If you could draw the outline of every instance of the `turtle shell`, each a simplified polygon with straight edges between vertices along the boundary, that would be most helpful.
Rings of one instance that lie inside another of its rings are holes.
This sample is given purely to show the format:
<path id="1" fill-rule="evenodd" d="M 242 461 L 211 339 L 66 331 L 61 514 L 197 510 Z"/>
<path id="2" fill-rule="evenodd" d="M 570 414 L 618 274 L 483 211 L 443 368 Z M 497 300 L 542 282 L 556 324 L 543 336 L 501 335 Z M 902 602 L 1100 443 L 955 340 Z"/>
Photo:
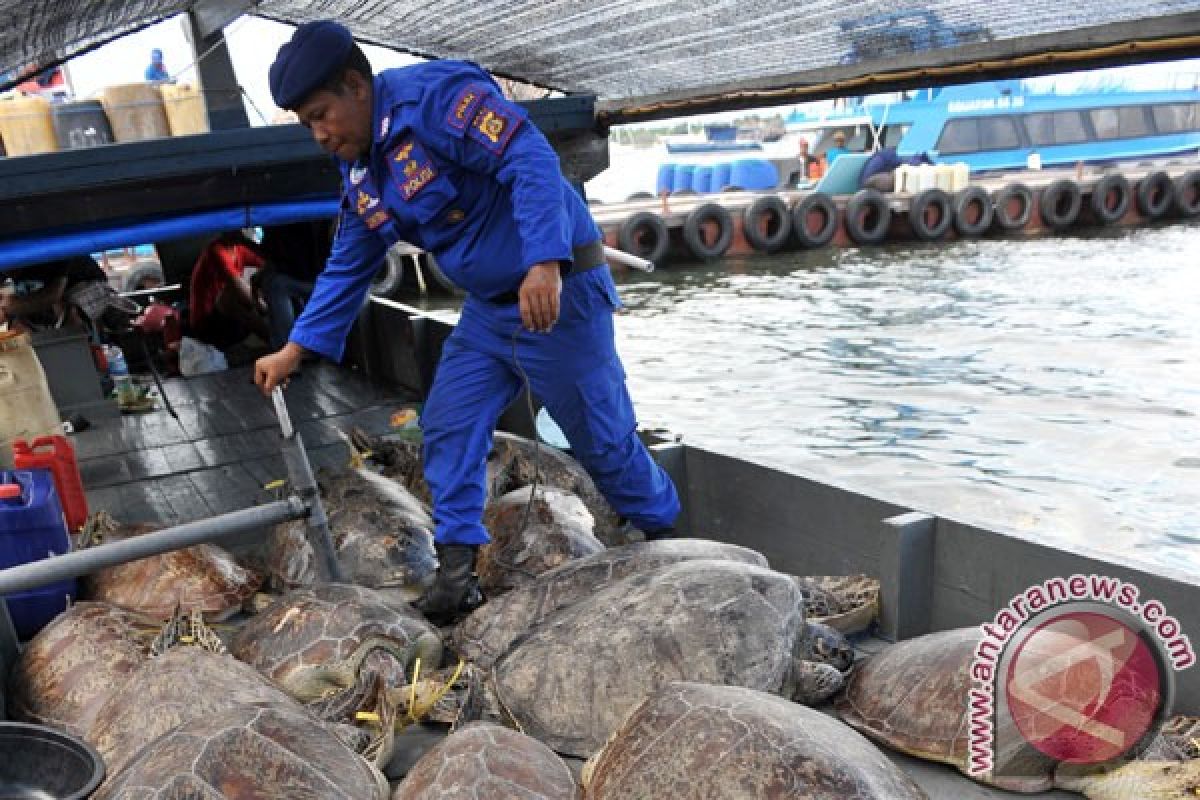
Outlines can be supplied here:
<path id="1" fill-rule="evenodd" d="M 490 505 L 483 517 L 492 541 L 480 548 L 476 566 L 481 587 L 489 598 L 530 582 L 543 573 L 571 560 L 595 554 L 606 548 L 592 533 L 592 518 L 580 499 L 562 490 L 539 487 L 530 505 L 530 486 L 512 491 Z"/>
<path id="2" fill-rule="evenodd" d="M 10 714 L 14 719 L 51 726 L 78 736 L 86 736 L 103 704 L 148 657 L 150 637 L 161 622 L 105 603 L 86 602 L 76 604 L 53 620 L 25 645 L 10 677 L 8 700 Z"/>
<path id="3" fill-rule="evenodd" d="M 736 685 L 773 692 L 783 691 L 792 674 L 792 653 L 804 626 L 802 597 L 792 578 L 761 567 L 725 560 L 696 560 L 639 573 L 599 589 L 586 601 L 562 608 L 542 621 L 495 663 L 491 685 L 500 706 L 523 730 L 563 754 L 586 757 L 595 752 L 624 718 L 645 696 L 674 680 Z"/>
<path id="4" fill-rule="evenodd" d="M 869 628 L 878 615 L 880 584 L 879 580 L 863 574 L 842 576 L 804 576 L 795 578 L 805 597 L 806 617 L 809 621 L 825 624 L 847 635 L 858 633 Z"/>
<path id="5" fill-rule="evenodd" d="M 596 486 L 594 481 L 581 464 L 568 454 L 544 444 L 538 444 L 527 438 L 504 432 L 495 432 L 488 462 L 494 497 L 500 497 L 515 489 L 533 484 L 537 474 L 539 486 L 562 490 L 578 497 L 593 517 L 593 534 L 609 547 L 620 543 L 618 533 L 619 521 L 618 516 Z"/>
<path id="6" fill-rule="evenodd" d="M 384 637 L 404 646 L 420 642 L 425 665 L 436 665 L 441 655 L 440 639 L 426 620 L 410 606 L 369 588 L 347 584 L 322 584 L 310 588 L 294 590 L 282 596 L 264 611 L 246 622 L 231 639 L 228 649 L 232 655 L 256 668 L 278 686 L 304 701 L 312 699 L 296 683 L 295 674 L 314 665 L 326 665 L 348 658 L 368 637 Z M 404 669 L 408 666 L 399 664 L 388 654 L 376 653 L 368 657 L 366 667 L 381 671 L 389 685 L 398 686 L 406 683 Z"/>
<path id="7" fill-rule="evenodd" d="M 746 688 L 678 682 L 659 688 L 631 713 L 604 748 L 584 769 L 585 796 L 590 800 L 633 800 L 637 798 L 671 798 L 677 800 L 744 797 L 765 800 L 916 800 L 927 797 L 919 787 L 870 742 L 840 722 L 820 712 L 793 704 L 776 696 Z"/>
<path id="8" fill-rule="evenodd" d="M 240 610 L 247 599 L 254 595 L 262 583 L 261 576 L 240 566 L 227 551 L 213 544 L 201 544 L 188 548 L 160 554 L 99 570 L 83 579 L 83 594 L 86 599 L 109 603 L 143 613 L 161 620 L 169 619 L 177 608 L 198 609 L 210 620 L 222 620 Z M 117 523 L 103 533 L 103 541 L 112 542 L 137 536 L 157 529 L 148 525 L 126 525 Z"/>
<path id="9" fill-rule="evenodd" d="M 432 532 L 433 521 L 422 504 L 402 485 L 365 469 L 348 469 L 340 472 L 322 471 L 318 477 L 318 483 L 337 557 L 347 581 L 368 587 L 405 586 L 419 591 L 432 581 L 437 565 Z M 307 520 L 293 520 L 275 527 L 267 561 L 273 584 L 283 590 L 312 585 L 318 581 L 317 559 L 307 534 Z"/>
<path id="10" fill-rule="evenodd" d="M 670 564 L 699 559 L 722 559 L 766 567 L 766 559 L 755 551 L 739 546 L 698 539 L 674 539 L 634 543 L 607 550 L 568 562 L 539 576 L 535 580 L 501 596 L 492 598 L 458 625 L 453 634 L 455 646 L 466 658 L 486 669 L 507 652 L 514 641 L 553 612 L 589 597 L 600 588 L 639 572 L 650 571 Z"/>
<path id="11" fill-rule="evenodd" d="M 456 800 L 467 797 L 477 800 L 575 800 L 577 791 L 575 780 L 565 763 L 545 745 L 530 737 L 492 723 L 474 722 L 464 726 L 421 757 L 393 793 L 391 800 Z"/>
<path id="12" fill-rule="evenodd" d="M 240 704 L 259 702 L 284 707 L 295 704 L 289 696 L 272 685 L 252 667 L 227 655 L 211 653 L 194 647 L 175 647 L 160 656 L 145 661 L 132 673 L 122 687 L 111 694 L 97 713 L 86 739 L 103 755 L 109 780 L 119 773 L 140 748 L 180 725 L 198 718 L 218 713 Z"/>
<path id="13" fill-rule="evenodd" d="M 950 764 L 967 774 L 970 695 L 972 686 L 971 663 L 982 633 L 976 626 L 934 633 L 895 643 L 864 660 L 855 668 L 842 695 L 837 700 L 834 707 L 844 721 L 876 741 L 919 758 Z M 1055 762 L 1037 752 L 1014 731 L 1009 735 L 996 731 L 996 771 L 986 782 L 1012 791 L 1037 792 L 1051 788 Z"/>
<path id="14" fill-rule="evenodd" d="M 258 800 L 293 800 L 297 798 L 338 798 L 346 800 L 383 800 L 388 788 L 380 773 L 341 741 L 322 721 L 294 705 L 242 704 L 217 713 L 196 717 L 150 743 L 93 797 L 97 800 L 211 800 L 254 797 Z"/>

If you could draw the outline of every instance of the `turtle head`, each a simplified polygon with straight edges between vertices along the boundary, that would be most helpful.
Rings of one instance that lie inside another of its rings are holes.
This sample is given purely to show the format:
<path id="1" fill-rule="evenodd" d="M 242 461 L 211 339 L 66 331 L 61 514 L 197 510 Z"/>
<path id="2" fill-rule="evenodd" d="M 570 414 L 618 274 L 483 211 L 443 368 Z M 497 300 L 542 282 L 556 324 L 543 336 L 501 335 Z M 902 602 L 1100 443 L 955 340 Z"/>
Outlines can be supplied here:
<path id="1" fill-rule="evenodd" d="M 854 664 L 855 654 L 853 646 L 844 634 L 828 625 L 821 623 L 808 623 L 806 627 L 807 653 L 808 660 L 831 665 L 840 672 L 845 673 Z"/>

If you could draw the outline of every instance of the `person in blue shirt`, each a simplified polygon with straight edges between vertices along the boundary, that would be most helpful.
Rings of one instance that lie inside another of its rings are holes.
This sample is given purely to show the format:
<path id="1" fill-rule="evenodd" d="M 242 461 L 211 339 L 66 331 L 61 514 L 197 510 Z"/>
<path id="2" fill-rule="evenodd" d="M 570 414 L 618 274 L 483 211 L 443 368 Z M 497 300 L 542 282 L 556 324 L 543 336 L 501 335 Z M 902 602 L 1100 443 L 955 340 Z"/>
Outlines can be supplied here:
<path id="1" fill-rule="evenodd" d="M 827 148 L 824 153 L 826 171 L 830 168 L 839 156 L 847 152 L 846 146 L 846 137 L 843 131 L 836 131 L 832 136 L 832 145 Z"/>
<path id="2" fill-rule="evenodd" d="M 145 68 L 144 75 L 145 80 L 151 82 L 162 82 L 169 81 L 170 77 L 165 67 L 163 60 L 163 54 L 161 49 L 156 48 L 151 50 L 151 63 Z"/>
<path id="3" fill-rule="evenodd" d="M 473 576 L 477 548 L 490 540 L 481 520 L 486 498 L 485 463 L 498 417 L 523 388 L 523 375 L 567 436 L 573 451 L 617 512 L 652 538 L 671 535 L 680 506 L 675 487 L 641 442 L 614 339 L 613 312 L 621 304 L 604 256 L 600 233 L 583 200 L 563 177 L 555 152 L 521 107 L 509 102 L 487 72 L 470 62 L 433 61 L 374 74 L 346 28 L 328 20 L 300 25 L 270 68 L 270 87 L 277 106 L 294 111 L 322 148 L 337 158 L 344 183 L 340 221 L 332 252 L 286 345 L 256 362 L 255 380 L 265 393 L 285 382 L 307 352 L 340 360 L 345 339 L 388 247 L 400 239 L 434 253 L 442 270 L 467 293 L 457 327 L 445 344 L 422 418 L 425 476 L 431 488 L 440 567 L 436 581 L 417 604 L 432 620 L 448 621 L 480 601 Z"/>

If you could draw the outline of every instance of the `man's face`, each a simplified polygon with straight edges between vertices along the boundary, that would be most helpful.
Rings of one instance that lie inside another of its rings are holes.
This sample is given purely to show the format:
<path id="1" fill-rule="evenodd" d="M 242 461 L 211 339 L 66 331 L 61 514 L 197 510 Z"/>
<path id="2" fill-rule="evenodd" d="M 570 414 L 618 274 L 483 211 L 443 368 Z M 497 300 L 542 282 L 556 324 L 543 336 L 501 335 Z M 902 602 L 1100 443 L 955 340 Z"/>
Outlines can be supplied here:
<path id="1" fill-rule="evenodd" d="M 326 151 L 344 161 L 352 162 L 367 153 L 371 145 L 372 111 L 370 86 L 357 72 L 347 71 L 340 93 L 321 88 L 306 98 L 295 110 L 301 124 L 310 129 L 317 143 Z"/>

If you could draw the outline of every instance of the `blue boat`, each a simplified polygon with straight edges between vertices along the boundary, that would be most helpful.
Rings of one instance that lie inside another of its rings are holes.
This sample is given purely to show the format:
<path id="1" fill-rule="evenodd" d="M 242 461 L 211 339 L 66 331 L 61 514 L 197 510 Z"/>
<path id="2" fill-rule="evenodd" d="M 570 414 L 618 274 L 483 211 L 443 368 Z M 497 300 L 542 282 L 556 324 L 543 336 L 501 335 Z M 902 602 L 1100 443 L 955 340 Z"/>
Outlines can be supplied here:
<path id="1" fill-rule="evenodd" d="M 812 151 L 818 155 L 830 147 L 833 134 L 844 133 L 848 151 L 866 152 L 879 147 L 895 146 L 902 157 L 925 152 L 936 162 L 966 162 L 973 172 L 1020 169 L 1037 160 L 1045 167 L 1101 163 L 1168 157 L 1200 150 L 1200 88 L 1194 80 L 1191 88 L 1153 91 L 1115 90 L 1068 93 L 1039 92 L 1020 81 L 995 81 L 907 93 L 899 96 L 860 98 L 821 116 L 794 112 L 784 121 L 789 131 L 814 139 Z"/>

